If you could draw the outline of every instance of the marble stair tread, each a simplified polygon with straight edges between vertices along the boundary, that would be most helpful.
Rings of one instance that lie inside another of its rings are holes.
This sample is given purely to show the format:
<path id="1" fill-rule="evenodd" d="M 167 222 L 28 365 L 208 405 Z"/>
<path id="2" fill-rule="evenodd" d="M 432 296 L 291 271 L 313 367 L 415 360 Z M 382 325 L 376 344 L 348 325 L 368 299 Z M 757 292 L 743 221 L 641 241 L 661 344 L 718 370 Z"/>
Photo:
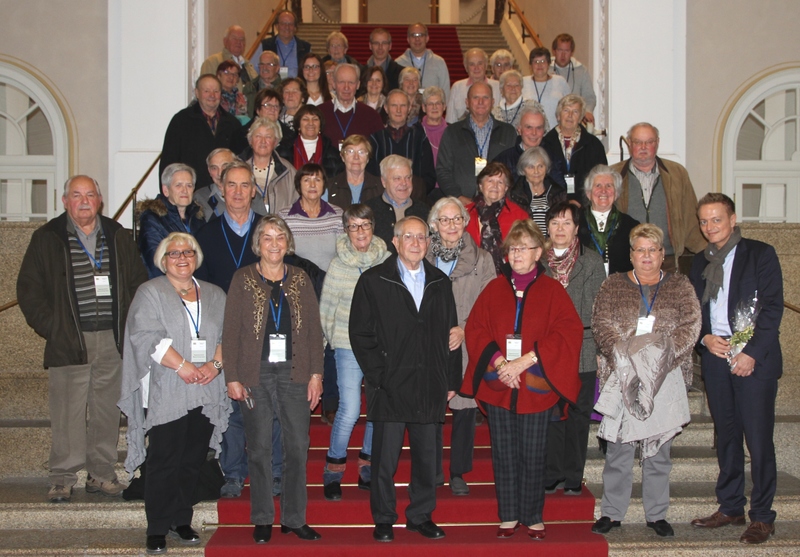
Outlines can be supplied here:
<path id="1" fill-rule="evenodd" d="M 45 536 L 41 530 L 34 529 L 0 530 L 0 556 L 37 556 L 82 557 L 91 555 L 145 556 L 146 531 L 144 527 L 138 528 L 87 528 L 76 534 L 75 530 L 55 527 L 48 530 Z M 203 557 L 204 547 L 213 531 L 202 532 L 198 526 L 201 539 L 200 545 L 192 546 L 184 546 L 170 539 L 167 540 L 168 554 L 186 557 Z"/>

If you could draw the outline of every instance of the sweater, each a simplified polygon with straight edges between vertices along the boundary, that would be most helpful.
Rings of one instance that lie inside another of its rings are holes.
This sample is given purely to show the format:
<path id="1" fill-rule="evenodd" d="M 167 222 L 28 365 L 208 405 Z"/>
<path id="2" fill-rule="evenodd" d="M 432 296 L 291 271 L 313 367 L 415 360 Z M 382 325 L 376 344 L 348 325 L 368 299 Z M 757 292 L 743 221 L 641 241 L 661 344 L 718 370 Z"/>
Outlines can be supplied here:
<path id="1" fill-rule="evenodd" d="M 285 220 L 294 237 L 295 251 L 298 255 L 313 262 L 323 271 L 327 271 L 329 265 L 336 253 L 336 241 L 337 235 L 343 233 L 342 210 L 321 200 L 320 214 L 315 218 L 309 218 L 302 209 L 298 200 L 288 209 L 281 210 L 278 215 Z"/>
<path id="2" fill-rule="evenodd" d="M 449 95 L 451 87 L 449 71 L 446 63 L 442 57 L 434 53 L 431 49 L 426 49 L 424 57 L 424 62 L 421 66 L 417 65 L 415 58 L 410 48 L 400 56 L 394 60 L 401 66 L 406 67 L 415 67 L 420 70 L 421 78 L 420 83 L 420 87 L 424 89 L 430 86 L 437 86 L 441 88 L 446 96 Z M 447 98 L 442 100 L 446 102 Z"/>
<path id="3" fill-rule="evenodd" d="M 201 228 L 195 236 L 204 254 L 203 264 L 195 272 L 195 277 L 201 280 L 205 280 L 220 287 L 227 293 L 234 273 L 239 269 L 259 260 L 252 250 L 253 240 L 252 234 L 258 221 L 258 215 L 254 215 L 250 227 L 250 233 L 244 237 L 240 237 L 230 228 L 224 215 L 214 219 Z"/>
<path id="4" fill-rule="evenodd" d="M 337 148 L 346 137 L 354 134 L 358 134 L 368 137 L 383 128 L 383 122 L 378 112 L 362 102 L 354 101 L 355 109 L 344 113 L 334 110 L 333 101 L 327 101 L 318 106 L 324 117 L 325 125 L 322 132 Z"/>

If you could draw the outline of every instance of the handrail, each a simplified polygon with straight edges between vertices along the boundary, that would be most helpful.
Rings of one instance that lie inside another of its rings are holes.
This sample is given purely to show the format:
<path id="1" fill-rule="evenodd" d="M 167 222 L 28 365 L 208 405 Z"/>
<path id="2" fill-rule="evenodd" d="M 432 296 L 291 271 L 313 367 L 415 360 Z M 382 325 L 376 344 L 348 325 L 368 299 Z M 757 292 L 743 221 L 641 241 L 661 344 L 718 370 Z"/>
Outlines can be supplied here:
<path id="1" fill-rule="evenodd" d="M 289 0 L 281 0 L 274 10 L 267 22 L 260 32 L 256 40 L 248 50 L 244 57 L 246 60 L 250 60 L 261 43 L 264 38 L 271 32 L 278 14 L 285 9 L 289 9 L 288 6 Z"/>
<path id="2" fill-rule="evenodd" d="M 17 305 L 18 305 L 18 300 L 16 299 L 1 306 L 0 307 L 0 313 Z"/>
<path id="3" fill-rule="evenodd" d="M 784 307 L 793 311 L 797 313 L 800 313 L 800 307 L 799 307 L 788 302 L 784 301 Z M 1 308 L 0 311 L 2 311 Z"/>
<path id="4" fill-rule="evenodd" d="M 620 157 L 620 161 L 621 163 L 624 159 L 624 151 L 623 146 L 625 146 L 630 154 L 630 146 L 626 137 L 624 136 L 620 136 L 619 141 Z"/>
<path id="5" fill-rule="evenodd" d="M 519 7 L 515 0 L 508 0 L 508 15 L 510 19 L 514 14 L 519 18 L 521 25 L 521 36 L 523 41 L 528 37 L 530 37 L 538 48 L 544 46 L 539 37 L 525 16 L 523 11 Z"/>
<path id="6" fill-rule="evenodd" d="M 148 168 L 144 174 L 122 203 L 114 215 L 112 220 L 118 220 L 132 201 L 135 206 L 136 195 L 141 187 L 142 187 L 152 171 L 161 158 L 162 153 L 159 153 L 153 162 Z M 136 229 L 135 222 L 135 210 L 133 210 L 132 227 L 134 238 Z"/>

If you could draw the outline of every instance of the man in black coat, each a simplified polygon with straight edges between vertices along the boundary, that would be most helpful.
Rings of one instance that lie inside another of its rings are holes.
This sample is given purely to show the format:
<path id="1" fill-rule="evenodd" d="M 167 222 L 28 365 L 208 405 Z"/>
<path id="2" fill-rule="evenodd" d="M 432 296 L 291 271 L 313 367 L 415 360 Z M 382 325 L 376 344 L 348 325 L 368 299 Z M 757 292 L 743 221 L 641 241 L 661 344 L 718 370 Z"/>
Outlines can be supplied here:
<path id="1" fill-rule="evenodd" d="M 430 239 L 427 223 L 418 217 L 405 217 L 397 223 L 392 241 L 398 253 L 378 266 L 364 272 L 356 286 L 352 302 L 349 326 L 352 349 L 366 379 L 367 419 L 373 423 L 372 477 L 370 499 L 372 515 L 376 526 L 372 536 L 378 541 L 388 542 L 393 540 L 392 526 L 397 520 L 394 476 L 403 443 L 404 433 L 408 430 L 412 463 L 411 480 L 408 488 L 410 503 L 406 510 L 407 529 L 431 539 L 441 539 L 446 534 L 430 519 L 436 504 L 436 425 L 443 422 L 447 401 L 454 396 L 461 383 L 461 343 L 451 350 L 450 331 L 458 322 L 451 284 L 447 276 L 425 260 Z"/>
<path id="2" fill-rule="evenodd" d="M 302 77 L 302 71 L 300 67 L 300 62 L 306 54 L 311 51 L 311 43 L 296 37 L 297 23 L 296 15 L 291 10 L 284 10 L 277 15 L 276 22 L 278 29 L 278 35 L 263 39 L 250 60 L 255 65 L 259 61 L 261 53 L 266 50 L 277 53 L 280 61 L 280 77 L 284 79 L 291 77 Z"/>

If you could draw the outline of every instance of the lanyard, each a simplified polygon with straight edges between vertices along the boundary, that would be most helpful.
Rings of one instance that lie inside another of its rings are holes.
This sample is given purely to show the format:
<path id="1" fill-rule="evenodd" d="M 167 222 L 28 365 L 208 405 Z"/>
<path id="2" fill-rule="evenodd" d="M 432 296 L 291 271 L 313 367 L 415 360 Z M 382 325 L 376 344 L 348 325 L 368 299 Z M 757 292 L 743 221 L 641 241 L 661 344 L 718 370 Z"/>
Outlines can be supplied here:
<path id="1" fill-rule="evenodd" d="M 537 84 L 536 83 L 535 79 L 532 79 L 536 91 L 538 102 L 541 103 L 542 96 L 543 96 L 549 83 L 549 79 L 546 81 L 541 93 L 542 94 L 539 93 Z"/>
<path id="2" fill-rule="evenodd" d="M 346 127 L 343 127 L 340 119 L 335 110 L 333 112 L 334 117 L 336 120 L 342 134 L 343 139 L 347 137 L 347 133 L 355 115 L 356 109 L 357 108 L 354 103 L 352 112 L 348 121 Z"/>
<path id="3" fill-rule="evenodd" d="M 255 219 L 255 215 L 253 215 L 244 240 L 240 254 L 237 260 L 230 243 L 225 229 L 225 222 L 222 223 L 222 229 L 226 242 L 229 252 L 235 264 L 237 269 L 239 269 L 241 265 L 244 253 L 247 247 L 248 243 L 249 236 L 252 229 L 253 221 Z M 223 219 L 224 222 L 224 216 Z"/>
<path id="4" fill-rule="evenodd" d="M 276 334 L 279 330 L 280 322 L 282 311 L 284 296 L 282 289 L 282 285 L 285 281 L 287 277 L 289 269 L 285 268 L 283 277 L 280 284 L 281 284 L 279 302 L 277 309 L 277 315 L 275 309 L 275 305 L 270 296 L 269 300 L 269 304 L 270 310 L 273 318 Z M 263 283 L 267 283 L 266 279 L 263 275 L 259 273 L 261 277 Z"/>
<path id="5" fill-rule="evenodd" d="M 422 86 L 422 83 L 427 60 L 427 50 L 425 54 L 422 58 L 422 63 L 420 67 L 415 66 L 415 57 L 411 51 L 410 53 L 410 58 L 413 66 L 420 71 L 420 86 Z"/>
<path id="6" fill-rule="evenodd" d="M 486 158 L 483 153 L 485 152 L 488 142 L 491 136 L 493 130 L 489 130 L 482 144 L 478 146 L 477 133 L 476 136 L 476 147 L 478 150 L 478 154 L 480 158 Z M 488 123 L 484 125 L 488 125 L 490 123 L 486 122 Z"/>
<path id="7" fill-rule="evenodd" d="M 193 280 L 196 293 L 197 313 L 197 320 L 195 320 L 190 311 L 188 307 L 182 298 L 180 298 L 182 304 L 184 308 L 188 314 L 196 334 L 196 338 L 199 339 L 199 327 L 201 315 L 200 298 L 197 282 Z"/>
<path id="8" fill-rule="evenodd" d="M 595 237 L 594 232 L 590 229 L 590 236 L 596 248 L 598 253 L 601 254 L 606 262 L 608 261 L 608 239 L 610 238 L 617 223 L 617 219 L 614 219 L 613 222 L 609 222 L 609 227 L 606 238 L 606 249 L 602 250 Z"/>
<path id="9" fill-rule="evenodd" d="M 652 302 L 648 303 L 643 291 L 642 286 L 636 274 L 636 272 L 634 269 L 633 274 L 637 282 L 642 300 L 644 302 L 647 313 L 646 316 L 649 317 L 655 302 L 661 282 L 663 278 L 663 271 L 660 271 L 659 281 L 656 287 L 653 297 Z"/>
<path id="10" fill-rule="evenodd" d="M 267 166 L 266 172 L 267 172 L 265 180 L 263 192 L 256 181 L 255 184 L 257 191 L 261 194 L 262 200 L 265 200 L 269 182 L 270 171 L 271 163 Z"/>
<path id="11" fill-rule="evenodd" d="M 512 123 L 516 118 L 518 114 L 524 103 L 522 100 L 521 100 L 514 113 L 514 115 L 510 120 L 508 117 L 508 108 L 504 108 L 505 116 L 505 121 L 508 123 L 513 125 Z"/>
<path id="12" fill-rule="evenodd" d="M 281 62 L 283 66 L 288 66 L 288 57 L 294 50 L 296 43 L 294 37 L 287 53 L 282 52 L 281 43 L 280 39 L 276 40 L 275 43 L 276 48 L 280 57 Z"/>
<path id="13" fill-rule="evenodd" d="M 103 235 L 99 252 L 100 252 L 100 256 L 98 260 L 97 260 L 90 254 L 83 244 L 80 239 L 76 234 L 75 238 L 76 238 L 79 244 L 84 252 L 88 257 L 92 263 L 97 269 L 98 271 L 102 271 L 102 257 L 105 239 Z"/>
<path id="14" fill-rule="evenodd" d="M 523 300 L 524 293 L 517 291 L 513 277 L 511 280 L 514 292 L 516 299 L 516 309 L 514 327 L 514 333 L 518 335 L 519 329 L 519 324 L 521 311 Z"/>
<path id="15" fill-rule="evenodd" d="M 446 262 L 437 257 L 437 268 L 438 268 L 446 273 L 448 277 L 451 275 L 458 260 L 456 259 L 450 262 Z M 449 269 L 445 269 L 445 267 L 443 267 L 449 263 Z"/>

